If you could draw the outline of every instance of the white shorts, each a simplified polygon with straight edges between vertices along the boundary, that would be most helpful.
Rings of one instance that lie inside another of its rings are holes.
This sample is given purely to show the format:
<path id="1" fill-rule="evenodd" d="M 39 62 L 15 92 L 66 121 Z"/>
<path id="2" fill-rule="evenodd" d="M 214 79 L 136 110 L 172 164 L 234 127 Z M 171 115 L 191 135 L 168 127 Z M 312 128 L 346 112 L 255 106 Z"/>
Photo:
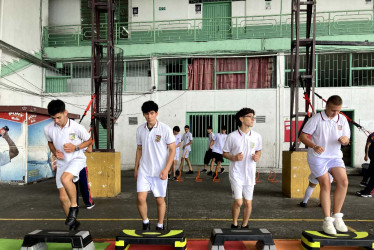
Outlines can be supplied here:
<path id="1" fill-rule="evenodd" d="M 245 200 L 252 200 L 253 198 L 254 185 L 239 185 L 239 184 L 235 182 L 231 182 L 232 193 L 232 197 L 235 199 L 241 199 L 244 197 Z"/>
<path id="2" fill-rule="evenodd" d="M 143 174 L 138 173 L 137 182 L 137 192 L 147 192 L 152 191 L 154 197 L 164 197 L 166 196 L 167 184 L 168 179 L 164 180 L 160 179 L 160 177 L 152 177 L 141 175 Z"/>
<path id="3" fill-rule="evenodd" d="M 86 164 L 82 164 L 81 162 L 70 162 L 67 166 L 63 165 L 57 166 L 56 175 L 56 184 L 58 189 L 63 188 L 63 185 L 61 181 L 61 177 L 64 172 L 68 172 L 72 174 L 74 176 L 73 181 L 73 182 L 77 182 L 79 179 L 79 174 L 81 170 L 85 167 L 86 167 Z"/>
<path id="4" fill-rule="evenodd" d="M 311 173 L 308 178 L 310 182 L 314 184 L 318 184 L 319 182 L 317 178 Z M 330 182 L 332 183 L 333 181 L 333 176 L 329 173 Z"/>
<path id="5" fill-rule="evenodd" d="M 177 150 L 175 155 L 174 160 L 175 160 L 179 161 L 179 156 L 180 158 L 179 154 L 179 150 Z"/>
<path id="6" fill-rule="evenodd" d="M 191 151 L 189 151 L 185 149 L 184 148 L 182 158 L 188 158 L 189 156 L 189 152 Z"/>
<path id="7" fill-rule="evenodd" d="M 333 168 L 337 167 L 341 167 L 345 168 L 345 166 L 344 161 L 340 158 L 324 158 L 310 157 L 308 153 L 308 158 L 307 158 L 310 170 L 314 177 L 317 178 L 328 172 L 330 173 L 330 169 Z"/>

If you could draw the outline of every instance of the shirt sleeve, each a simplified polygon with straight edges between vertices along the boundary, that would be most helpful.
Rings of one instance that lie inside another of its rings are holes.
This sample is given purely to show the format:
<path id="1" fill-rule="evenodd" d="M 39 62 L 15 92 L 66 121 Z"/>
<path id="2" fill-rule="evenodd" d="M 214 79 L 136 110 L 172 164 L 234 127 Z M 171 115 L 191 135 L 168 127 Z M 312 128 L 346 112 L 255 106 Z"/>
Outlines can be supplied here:
<path id="1" fill-rule="evenodd" d="M 351 136 L 349 123 L 346 119 L 343 127 L 343 136 L 347 136 L 349 139 L 350 137 Z"/>
<path id="2" fill-rule="evenodd" d="M 229 134 L 226 140 L 223 148 L 223 152 L 231 152 L 230 147 L 231 149 L 231 137 Z"/>
<path id="3" fill-rule="evenodd" d="M 317 123 L 318 119 L 317 115 L 321 115 L 318 113 L 313 116 L 313 117 L 308 120 L 304 127 L 302 131 L 303 132 L 307 134 L 312 135 L 315 131 L 317 127 Z"/>
<path id="4" fill-rule="evenodd" d="M 88 141 L 91 137 L 87 130 L 81 125 L 79 123 L 78 132 L 79 133 L 78 136 L 83 142 L 85 141 Z"/>
<path id="5" fill-rule="evenodd" d="M 176 142 L 176 140 L 171 128 L 169 127 L 167 127 L 166 129 L 165 138 L 166 145 L 167 143 L 168 145 L 174 142 Z"/>
<path id="6" fill-rule="evenodd" d="M 49 135 L 48 130 L 49 132 L 49 126 L 51 125 L 48 125 L 44 127 L 44 134 L 48 142 L 52 142 L 52 140 L 50 136 Z"/>
<path id="7" fill-rule="evenodd" d="M 140 132 L 140 128 L 141 128 L 140 126 L 137 130 L 136 135 L 136 141 L 137 145 L 140 145 L 141 147 L 142 143 Z"/>
<path id="8" fill-rule="evenodd" d="M 258 140 L 257 145 L 255 149 L 255 151 L 259 151 L 262 150 L 262 139 L 261 135 L 258 135 Z"/>
<path id="9" fill-rule="evenodd" d="M 189 136 L 189 140 L 192 141 L 193 139 L 192 133 L 190 133 Z"/>

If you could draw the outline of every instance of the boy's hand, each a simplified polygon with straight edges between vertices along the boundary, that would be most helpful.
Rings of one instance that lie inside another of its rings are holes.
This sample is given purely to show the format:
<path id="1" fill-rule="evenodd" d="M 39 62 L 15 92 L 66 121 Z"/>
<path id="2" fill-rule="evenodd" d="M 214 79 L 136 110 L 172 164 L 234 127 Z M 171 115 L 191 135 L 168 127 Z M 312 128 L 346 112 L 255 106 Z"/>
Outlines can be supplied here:
<path id="1" fill-rule="evenodd" d="M 260 156 L 256 154 L 252 154 L 252 159 L 254 162 L 258 162 L 260 158 Z"/>
<path id="2" fill-rule="evenodd" d="M 56 151 L 56 158 L 60 160 L 63 160 L 64 159 L 64 155 L 61 151 L 57 150 Z"/>
<path id="3" fill-rule="evenodd" d="M 243 153 L 242 152 L 238 153 L 238 154 L 234 156 L 234 160 L 237 161 L 242 161 L 243 159 Z"/>
<path id="4" fill-rule="evenodd" d="M 159 177 L 161 178 L 159 179 L 166 180 L 168 177 L 168 171 L 165 169 L 164 168 L 161 172 Z"/>
<path id="5" fill-rule="evenodd" d="M 70 143 L 66 143 L 65 145 L 64 143 L 64 151 L 67 153 L 71 153 L 75 151 L 76 146 L 74 144 Z"/>
<path id="6" fill-rule="evenodd" d="M 349 138 L 346 136 L 342 136 L 337 140 L 343 145 L 348 145 L 349 143 Z"/>

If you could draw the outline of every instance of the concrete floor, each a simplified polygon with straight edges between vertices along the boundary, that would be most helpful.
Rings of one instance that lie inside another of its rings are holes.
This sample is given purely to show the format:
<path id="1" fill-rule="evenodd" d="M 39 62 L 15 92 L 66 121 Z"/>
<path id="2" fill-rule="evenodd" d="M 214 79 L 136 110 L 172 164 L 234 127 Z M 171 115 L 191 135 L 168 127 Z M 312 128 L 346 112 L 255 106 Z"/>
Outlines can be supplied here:
<path id="1" fill-rule="evenodd" d="M 166 223 L 169 229 L 184 229 L 187 237 L 191 239 L 208 239 L 213 228 L 226 228 L 231 226 L 231 208 L 232 202 L 230 185 L 227 171 L 221 175 L 221 182 L 215 184 L 207 175 L 202 175 L 203 182 L 197 184 L 194 180 L 195 176 L 184 175 L 184 182 L 177 182 L 169 181 L 168 192 L 168 219 Z M 0 184 L 0 238 L 22 239 L 25 234 L 37 229 L 43 229 L 66 230 L 64 223 L 65 218 L 59 203 L 55 180 L 51 179 L 34 184 L 19 185 Z M 273 235 L 274 239 L 300 239 L 302 230 L 321 230 L 323 216 L 317 200 L 311 200 L 306 209 L 298 206 L 300 199 L 294 199 L 286 198 L 282 193 L 281 174 L 276 175 L 279 183 L 271 183 L 266 180 L 266 175 L 262 173 L 261 178 L 263 182 L 256 185 L 254 195 L 252 216 L 250 222 L 250 227 L 260 228 L 267 228 Z M 79 216 L 81 223 L 80 230 L 89 230 L 94 239 L 114 239 L 122 229 L 141 229 L 141 221 L 136 208 L 136 185 L 133 175 L 133 171 L 122 171 L 122 192 L 116 198 L 94 198 L 96 205 L 91 211 L 81 207 Z M 351 230 L 364 231 L 374 234 L 374 218 L 373 214 L 374 202 L 373 198 L 362 198 L 355 195 L 356 191 L 360 190 L 358 185 L 361 179 L 359 175 L 349 175 L 349 187 L 343 211 L 346 223 Z M 149 217 L 154 228 L 157 216 L 155 203 L 151 193 L 148 198 Z"/>

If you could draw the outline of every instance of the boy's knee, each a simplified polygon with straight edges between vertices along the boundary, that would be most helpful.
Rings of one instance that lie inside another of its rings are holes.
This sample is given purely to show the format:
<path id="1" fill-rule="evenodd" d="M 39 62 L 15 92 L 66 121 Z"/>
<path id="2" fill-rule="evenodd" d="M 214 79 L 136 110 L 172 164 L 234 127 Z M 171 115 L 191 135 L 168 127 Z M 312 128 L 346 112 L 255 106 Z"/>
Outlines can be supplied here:
<path id="1" fill-rule="evenodd" d="M 244 201 L 238 199 L 234 201 L 234 204 L 235 206 L 240 208 L 242 206 L 243 202 Z"/>

